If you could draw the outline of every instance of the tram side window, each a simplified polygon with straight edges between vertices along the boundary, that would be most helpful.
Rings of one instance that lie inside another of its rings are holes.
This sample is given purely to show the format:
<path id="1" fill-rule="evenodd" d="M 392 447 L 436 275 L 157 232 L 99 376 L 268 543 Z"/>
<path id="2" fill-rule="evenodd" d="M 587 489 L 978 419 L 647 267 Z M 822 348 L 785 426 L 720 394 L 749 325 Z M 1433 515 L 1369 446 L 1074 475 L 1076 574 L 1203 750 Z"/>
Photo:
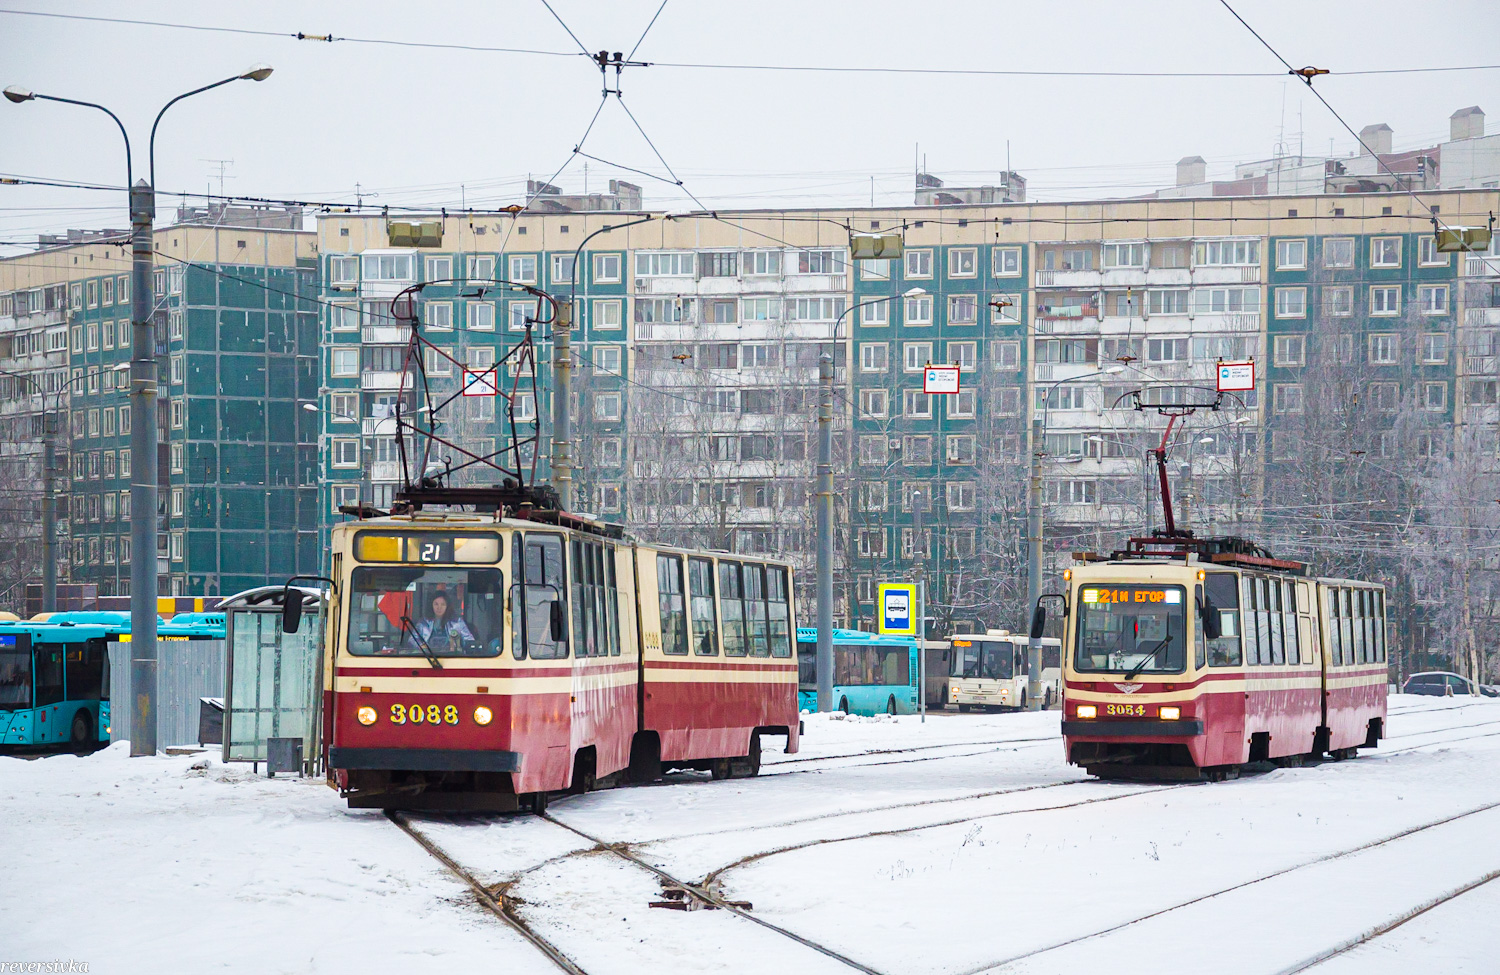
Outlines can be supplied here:
<path id="1" fill-rule="evenodd" d="M 1374 594 L 1375 604 L 1375 620 L 1378 648 L 1378 662 L 1387 662 L 1387 638 L 1384 595 L 1383 591 L 1376 590 Z"/>
<path id="2" fill-rule="evenodd" d="M 1367 629 L 1368 613 L 1366 607 L 1366 600 L 1367 590 L 1353 590 L 1356 657 L 1356 663 L 1367 663 L 1369 659 L 1369 649 L 1367 639 Z"/>
<path id="3" fill-rule="evenodd" d="M 658 587 L 661 624 L 662 649 L 665 654 L 684 655 L 688 654 L 688 639 L 681 557 L 659 554 L 657 566 L 658 572 Z"/>
<path id="4" fill-rule="evenodd" d="M 1259 634 L 1256 597 L 1257 591 L 1256 580 L 1249 576 L 1242 576 L 1244 633 L 1246 656 L 1246 664 L 1255 665 L 1260 663 Z"/>
<path id="5" fill-rule="evenodd" d="M 576 643 L 576 657 L 590 657 L 597 655 L 598 641 L 596 630 L 597 619 L 592 611 L 591 588 L 588 577 L 589 571 L 588 544 L 575 538 L 570 544 L 572 588 L 571 593 L 573 621 L 573 632 Z"/>
<path id="6" fill-rule="evenodd" d="M 1330 589 L 1327 593 L 1327 630 L 1329 637 L 1329 645 L 1327 649 L 1327 661 L 1330 666 L 1336 666 L 1341 663 L 1342 653 L 1342 643 L 1339 624 L 1340 610 L 1337 589 Z"/>
<path id="7" fill-rule="evenodd" d="M 1365 589 L 1364 594 L 1366 639 L 1367 643 L 1367 662 L 1379 662 L 1379 656 L 1376 632 L 1375 609 L 1375 591 Z"/>
<path id="8" fill-rule="evenodd" d="M 718 625 L 714 587 L 714 568 L 711 560 L 698 558 L 689 559 L 689 587 L 694 653 L 701 656 L 718 656 Z"/>
<path id="9" fill-rule="evenodd" d="M 787 570 L 781 567 L 767 566 L 767 595 L 769 618 L 769 633 L 772 657 L 786 658 L 791 656 L 792 629 L 791 612 L 787 579 Z"/>
<path id="10" fill-rule="evenodd" d="M 1285 636 L 1287 663 L 1295 665 L 1300 663 L 1300 642 L 1297 612 L 1296 587 L 1294 583 L 1284 579 L 1280 584 L 1283 588 L 1283 604 L 1284 608 L 1283 625 Z"/>
<path id="11" fill-rule="evenodd" d="M 616 564 L 617 552 L 615 547 L 611 545 L 601 546 L 604 608 L 609 650 L 610 655 L 620 655 L 622 647 L 620 632 L 618 589 L 616 574 Z"/>
<path id="12" fill-rule="evenodd" d="M 66 653 L 66 692 L 68 700 L 99 700 L 107 697 L 103 684 L 105 651 L 103 640 L 92 640 L 85 644 L 68 646 Z"/>
<path id="13" fill-rule="evenodd" d="M 719 591 L 720 605 L 723 621 L 723 647 L 725 656 L 745 656 L 747 652 L 745 623 L 743 613 L 741 567 L 738 563 L 721 561 L 719 565 Z"/>
<path id="14" fill-rule="evenodd" d="M 535 659 L 561 659 L 568 657 L 569 647 L 566 626 L 567 578 L 564 572 L 564 553 L 562 539 L 553 534 L 528 533 L 523 536 L 518 533 L 513 544 L 513 592 L 522 591 L 523 599 L 513 599 L 513 653 L 517 660 L 530 656 Z M 514 612 L 517 604 L 524 607 L 524 612 Z M 564 622 L 554 626 L 554 618 Z"/>
<path id="15" fill-rule="evenodd" d="M 1220 636 L 1208 642 L 1208 662 L 1210 667 L 1231 666 L 1242 666 L 1240 627 L 1239 592 L 1234 573 L 1209 573 L 1206 578 L 1206 591 L 1209 598 L 1218 610 L 1220 618 Z"/>
<path id="16" fill-rule="evenodd" d="M 582 657 L 605 656 L 619 653 L 618 636 L 618 622 L 615 616 L 616 603 L 613 597 L 613 548 L 597 542 L 576 539 L 571 542 L 572 561 L 574 634 L 578 645 L 576 655 Z"/>
<path id="17" fill-rule="evenodd" d="M 1194 643 L 1194 666 L 1200 668 L 1205 667 L 1207 662 L 1207 649 L 1205 633 L 1200 618 L 1195 618 L 1194 623 L 1195 638 Z M 1204 592 L 1203 585 L 1195 586 L 1195 606 L 1201 614 L 1201 609 L 1204 604 Z"/>
<path id="18" fill-rule="evenodd" d="M 768 620 L 766 602 L 765 569 L 763 565 L 746 563 L 743 568 L 745 616 L 751 656 L 764 657 L 769 656 Z"/>
<path id="19" fill-rule="evenodd" d="M 35 648 L 36 667 L 35 672 L 35 700 L 34 707 L 39 708 L 62 702 L 64 698 L 64 676 L 63 649 L 55 645 Z"/>
<path id="20" fill-rule="evenodd" d="M 1283 625 L 1284 615 L 1281 582 L 1278 578 L 1262 580 L 1269 597 L 1267 602 L 1272 636 L 1273 663 L 1279 665 L 1286 664 L 1284 629 Z"/>

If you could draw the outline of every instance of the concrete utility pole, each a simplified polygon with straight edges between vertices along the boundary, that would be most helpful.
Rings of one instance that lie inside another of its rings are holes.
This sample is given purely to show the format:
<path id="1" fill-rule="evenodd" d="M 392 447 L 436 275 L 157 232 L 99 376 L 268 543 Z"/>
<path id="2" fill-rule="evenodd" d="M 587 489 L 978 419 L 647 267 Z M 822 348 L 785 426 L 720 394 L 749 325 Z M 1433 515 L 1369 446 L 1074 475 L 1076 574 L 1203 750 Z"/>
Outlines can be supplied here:
<path id="1" fill-rule="evenodd" d="M 1041 410 L 1035 406 L 1031 432 L 1031 465 L 1028 492 L 1028 545 L 1027 618 L 1033 612 L 1041 594 L 1042 574 L 1042 457 L 1044 450 L 1044 436 Z M 1040 710 L 1043 696 L 1041 677 L 1042 663 L 1042 644 L 1040 638 L 1028 637 L 1028 662 L 1027 705 L 1029 710 Z"/>
<path id="2" fill-rule="evenodd" d="M 925 699 L 925 644 L 926 626 L 925 603 L 925 562 L 926 548 L 924 532 L 924 498 L 918 488 L 912 493 L 914 530 L 916 549 L 915 572 L 917 588 L 916 638 L 918 649 L 919 691 L 919 710 L 921 722 L 925 723 L 926 710 Z"/>
<path id="3" fill-rule="evenodd" d="M 556 303 L 552 333 L 553 337 L 553 432 L 551 458 L 551 484 L 558 493 L 561 509 L 572 510 L 571 435 L 570 399 L 571 395 L 571 357 L 572 301 Z"/>
<path id="4" fill-rule="evenodd" d="M 154 187 L 143 180 L 131 186 L 130 199 L 132 266 L 132 351 L 130 367 L 131 462 L 131 679 L 132 697 L 131 756 L 156 754 L 157 626 L 158 445 L 155 329 L 152 322 L 154 257 L 153 253 Z"/>
<path id="5" fill-rule="evenodd" d="M 817 632 L 816 654 L 818 711 L 823 712 L 833 711 L 832 599 L 833 517 L 834 493 L 831 455 L 834 366 L 833 356 L 826 352 L 819 357 L 818 458 L 817 465 L 816 532 L 817 538 L 816 561 Z"/>
<path id="6" fill-rule="evenodd" d="M 44 443 L 43 468 L 44 490 L 42 505 L 43 536 L 43 587 L 42 612 L 55 612 L 57 599 L 55 479 L 55 434 L 54 429 L 55 415 L 44 412 L 42 418 L 44 429 Z"/>

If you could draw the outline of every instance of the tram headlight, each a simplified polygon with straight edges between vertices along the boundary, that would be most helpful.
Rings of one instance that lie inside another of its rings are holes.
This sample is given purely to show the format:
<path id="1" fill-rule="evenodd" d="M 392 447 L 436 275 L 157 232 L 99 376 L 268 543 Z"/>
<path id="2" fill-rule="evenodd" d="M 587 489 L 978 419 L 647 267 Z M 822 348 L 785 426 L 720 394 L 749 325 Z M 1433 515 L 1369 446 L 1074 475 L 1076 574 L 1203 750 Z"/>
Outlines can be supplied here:
<path id="1" fill-rule="evenodd" d="M 377 720 L 377 713 L 374 707 L 367 706 L 363 706 L 357 709 L 357 719 L 361 724 L 366 726 L 373 725 Z"/>
<path id="2" fill-rule="evenodd" d="M 473 716 L 476 724 L 483 726 L 490 724 L 493 719 L 493 714 L 490 708 L 483 706 L 479 706 L 474 709 Z"/>
<path id="3" fill-rule="evenodd" d="M 1180 707 L 1174 706 L 1162 706 L 1159 710 L 1159 717 L 1163 720 L 1176 720 L 1180 719 L 1181 715 Z"/>
<path id="4" fill-rule="evenodd" d="M 1097 717 L 1097 708 L 1095 705 L 1083 704 L 1077 706 L 1076 716 L 1081 719 L 1093 719 Z"/>

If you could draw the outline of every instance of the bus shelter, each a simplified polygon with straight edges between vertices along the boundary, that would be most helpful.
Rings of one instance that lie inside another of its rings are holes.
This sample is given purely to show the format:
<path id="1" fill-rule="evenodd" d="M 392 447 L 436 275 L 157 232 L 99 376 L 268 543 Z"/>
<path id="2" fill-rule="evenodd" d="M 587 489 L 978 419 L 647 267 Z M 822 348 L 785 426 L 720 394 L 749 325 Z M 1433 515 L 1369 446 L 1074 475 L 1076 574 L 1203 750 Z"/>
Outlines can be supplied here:
<path id="1" fill-rule="evenodd" d="M 323 632 L 323 595 L 318 589 L 267 585 L 226 597 L 218 607 L 227 617 L 228 660 L 223 722 L 223 761 L 266 762 L 271 756 L 272 739 L 278 746 L 290 739 L 301 741 L 302 773 L 312 775 L 319 770 Z M 313 618 L 294 633 L 282 632 L 282 613 L 286 593 L 302 600 L 302 613 Z"/>

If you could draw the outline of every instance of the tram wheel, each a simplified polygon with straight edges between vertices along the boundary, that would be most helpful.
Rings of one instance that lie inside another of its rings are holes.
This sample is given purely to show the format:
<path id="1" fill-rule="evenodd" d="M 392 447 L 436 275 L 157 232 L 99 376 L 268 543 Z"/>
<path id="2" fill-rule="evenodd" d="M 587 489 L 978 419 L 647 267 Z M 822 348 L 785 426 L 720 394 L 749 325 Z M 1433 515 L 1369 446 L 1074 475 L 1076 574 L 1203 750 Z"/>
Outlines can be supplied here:
<path id="1" fill-rule="evenodd" d="M 92 722 L 87 712 L 81 711 L 74 716 L 70 733 L 70 744 L 76 752 L 83 753 L 91 748 L 92 728 Z"/>
<path id="2" fill-rule="evenodd" d="M 546 813 L 549 803 L 549 794 L 543 790 L 532 794 L 531 799 L 531 807 L 534 814 L 540 815 Z"/>
<path id="3" fill-rule="evenodd" d="M 753 777 L 758 776 L 761 763 L 761 747 L 759 734 L 752 734 L 750 742 L 749 754 L 731 762 L 731 774 L 735 777 Z"/>
<path id="4" fill-rule="evenodd" d="M 732 774 L 732 760 L 726 757 L 711 760 L 710 765 L 711 776 L 713 780 L 721 780 L 730 778 Z"/>

